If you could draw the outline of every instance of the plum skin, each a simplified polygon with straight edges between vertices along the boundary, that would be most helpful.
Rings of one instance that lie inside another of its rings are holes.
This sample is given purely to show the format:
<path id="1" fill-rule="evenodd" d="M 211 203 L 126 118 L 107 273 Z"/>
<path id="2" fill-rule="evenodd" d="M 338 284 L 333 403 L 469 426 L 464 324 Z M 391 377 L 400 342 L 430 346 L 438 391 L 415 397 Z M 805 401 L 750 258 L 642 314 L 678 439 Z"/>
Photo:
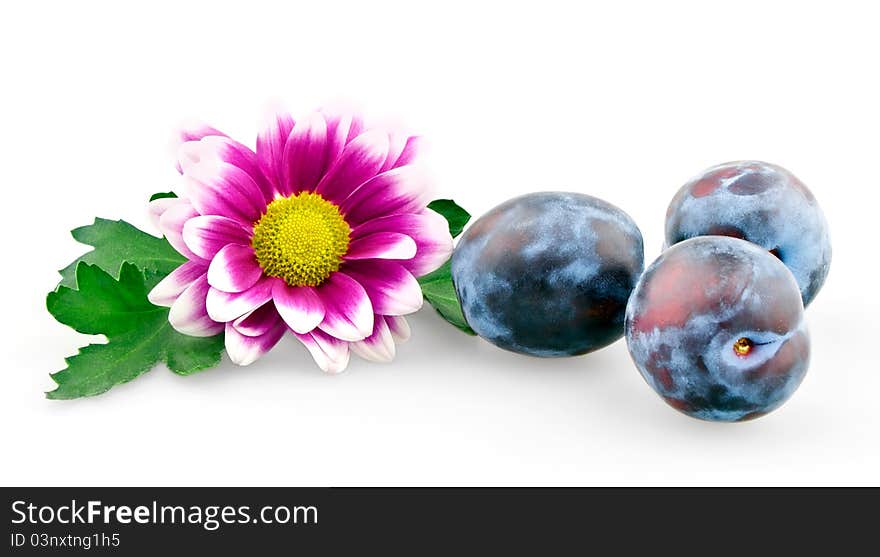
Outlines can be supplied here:
<path id="1" fill-rule="evenodd" d="M 826 219 L 814 196 L 798 178 L 782 167 L 761 161 L 736 161 L 715 166 L 689 181 L 676 194 L 668 207 L 665 226 L 666 246 L 670 246 L 689 238 L 704 235 L 721 235 L 741 238 L 761 246 L 776 255 L 790 270 L 798 283 L 804 305 L 809 305 L 824 284 L 830 266 L 831 248 Z"/>
<path id="2" fill-rule="evenodd" d="M 556 357 L 578 355 L 599 349 L 622 337 L 626 302 L 642 271 L 644 262 L 642 236 L 634 221 L 620 209 L 602 200 L 583 194 L 559 192 L 539 192 L 511 199 L 492 209 L 468 228 L 455 249 L 451 261 L 452 278 L 466 321 L 479 336 L 506 350 L 541 357 Z"/>
<path id="3" fill-rule="evenodd" d="M 809 364 L 810 344 L 804 320 L 804 310 L 798 286 L 791 273 L 776 257 L 750 242 L 723 236 L 703 236 L 681 242 L 666 250 L 645 272 L 634 290 L 627 307 L 625 329 L 628 349 L 643 378 L 671 406 L 690 416 L 710 421 L 741 421 L 759 417 L 777 408 L 789 398 L 801 383 Z M 739 339 L 747 339 L 751 345 L 746 355 L 739 354 L 736 344 Z"/>

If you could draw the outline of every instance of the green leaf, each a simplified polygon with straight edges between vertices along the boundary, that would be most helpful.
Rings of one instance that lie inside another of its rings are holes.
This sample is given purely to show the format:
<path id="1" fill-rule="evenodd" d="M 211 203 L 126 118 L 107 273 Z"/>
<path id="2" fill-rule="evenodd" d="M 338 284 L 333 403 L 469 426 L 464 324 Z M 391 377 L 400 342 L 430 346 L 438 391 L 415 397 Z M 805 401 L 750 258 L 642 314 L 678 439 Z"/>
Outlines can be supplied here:
<path id="1" fill-rule="evenodd" d="M 151 202 L 157 199 L 168 198 L 175 198 L 179 197 L 172 191 L 167 192 L 158 192 L 153 194 L 149 199 L 150 203 Z"/>
<path id="2" fill-rule="evenodd" d="M 467 324 L 455 291 L 451 275 L 451 265 L 448 260 L 442 267 L 418 279 L 422 289 L 423 296 L 437 311 L 444 319 L 464 332 L 471 335 L 477 334 Z M 437 199 L 428 204 L 428 208 L 433 210 L 443 216 L 448 221 L 450 233 L 454 239 L 460 234 L 471 217 L 469 213 L 450 199 Z"/>
<path id="3" fill-rule="evenodd" d="M 119 277 L 119 272 L 123 262 L 132 263 L 145 272 L 156 272 L 163 276 L 168 274 L 186 261 L 164 238 L 159 238 L 142 231 L 126 222 L 96 218 L 93 224 L 74 229 L 71 234 L 77 241 L 95 247 L 60 271 L 62 278 L 59 285 L 73 288 L 77 287 L 75 272 L 80 262 L 96 265 L 115 278 Z"/>
<path id="4" fill-rule="evenodd" d="M 165 325 L 166 331 L 165 337 L 167 341 L 164 360 L 168 368 L 173 372 L 180 375 L 190 375 L 196 372 L 213 367 L 219 364 L 221 360 L 221 355 L 224 349 L 224 337 L 222 333 L 212 337 L 196 337 L 184 335 L 176 332 L 167 322 L 167 317 Z"/>
<path id="5" fill-rule="evenodd" d="M 156 273 L 143 273 L 132 263 L 122 263 L 117 280 L 98 265 L 80 262 L 75 267 L 75 289 L 61 285 L 47 296 L 47 308 L 58 321 L 86 334 L 104 334 L 107 338 L 107 344 L 91 344 L 81 349 L 77 355 L 67 358 L 67 368 L 51 376 L 59 386 L 46 394 L 49 399 L 68 399 L 100 394 L 119 384 L 132 380 L 163 361 L 176 373 L 186 375 L 219 363 L 223 346 L 223 334 L 212 337 L 190 337 L 176 332 L 168 322 L 168 309 L 152 305 L 147 298 L 151 285 L 161 276 Z"/>
<path id="6" fill-rule="evenodd" d="M 460 304 L 453 285 L 451 274 L 451 265 L 448 260 L 443 266 L 429 274 L 423 276 L 418 279 L 421 286 L 424 297 L 437 311 L 444 319 L 464 332 L 471 335 L 476 334 L 468 325 L 462 312 Z"/>
<path id="7" fill-rule="evenodd" d="M 453 238 L 457 237 L 463 230 L 465 226 L 472 216 L 469 213 L 450 199 L 439 199 L 433 201 L 427 205 L 427 207 L 442 215 L 448 221 L 450 232 Z"/>

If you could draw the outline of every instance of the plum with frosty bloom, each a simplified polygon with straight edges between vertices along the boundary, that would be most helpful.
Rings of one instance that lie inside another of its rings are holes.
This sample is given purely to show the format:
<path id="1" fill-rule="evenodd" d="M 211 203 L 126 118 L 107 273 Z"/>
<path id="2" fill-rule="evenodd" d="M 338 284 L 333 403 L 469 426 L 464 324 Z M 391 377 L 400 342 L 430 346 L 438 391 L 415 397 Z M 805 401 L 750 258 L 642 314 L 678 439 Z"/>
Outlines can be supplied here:
<path id="1" fill-rule="evenodd" d="M 683 413 L 705 420 L 738 421 L 759 417 L 779 407 L 794 393 L 807 371 L 810 349 L 800 292 L 792 275 L 778 259 L 754 244 L 738 239 L 720 236 L 701 236 L 677 244 L 667 250 L 647 269 L 633 292 L 627 307 L 625 330 L 629 351 L 644 379 L 667 403 Z"/>
<path id="2" fill-rule="evenodd" d="M 830 266 L 831 248 L 825 217 L 815 198 L 806 186 L 791 173 L 782 167 L 759 161 L 738 161 L 712 167 L 683 186 L 674 197 L 667 211 L 666 222 L 666 245 L 669 246 L 686 239 L 704 235 L 721 235 L 745 239 L 762 247 L 776 255 L 790 270 L 798 283 L 805 307 L 812 301 L 824 283 Z"/>
<path id="3" fill-rule="evenodd" d="M 467 322 L 481 337 L 504 349 L 541 357 L 571 356 L 594 351 L 622 337 L 624 312 L 628 298 L 643 268 L 643 243 L 639 229 L 629 216 L 618 208 L 597 198 L 577 193 L 544 192 L 524 195 L 503 203 L 480 218 L 466 231 L 454 252 L 451 265 L 453 281 Z"/>
<path id="4" fill-rule="evenodd" d="M 255 151 L 210 127 L 184 132 L 178 155 L 182 184 L 177 197 L 151 201 L 151 216 L 173 247 L 189 260 L 154 287 L 149 297 L 152 303 L 170 307 L 169 322 L 180 333 L 206 337 L 225 331 L 225 347 L 233 362 L 246 366 L 275 345 L 289 330 L 304 344 L 322 370 L 335 373 L 347 367 L 350 351 L 371 360 L 388 361 L 395 355 L 395 341 L 407 338 L 410 330 L 403 316 L 419 309 L 423 298 L 416 278 L 441 266 L 451 254 L 452 241 L 445 218 L 427 209 L 428 183 L 415 161 L 418 139 L 376 129 L 365 129 L 360 118 L 349 114 L 316 112 L 296 122 L 287 114 L 279 114 L 257 139 Z"/>

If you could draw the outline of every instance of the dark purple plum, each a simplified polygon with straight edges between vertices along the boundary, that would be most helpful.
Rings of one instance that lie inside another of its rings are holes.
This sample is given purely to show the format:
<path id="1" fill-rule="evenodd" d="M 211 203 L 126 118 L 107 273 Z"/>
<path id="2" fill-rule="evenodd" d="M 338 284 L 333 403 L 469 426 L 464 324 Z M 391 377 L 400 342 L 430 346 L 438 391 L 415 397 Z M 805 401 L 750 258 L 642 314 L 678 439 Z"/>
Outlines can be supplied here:
<path id="1" fill-rule="evenodd" d="M 801 382 L 807 370 L 810 348 L 799 289 L 792 275 L 776 257 L 752 243 L 730 237 L 703 236 L 681 242 L 665 251 L 645 272 L 635 289 L 627 307 L 625 329 L 629 351 L 644 379 L 670 405 L 684 413 L 700 419 L 719 421 L 737 421 L 755 418 L 774 410 L 789 398 Z"/>
<path id="2" fill-rule="evenodd" d="M 805 185 L 789 171 L 776 165 L 758 161 L 740 161 L 722 164 L 709 169 L 683 186 L 674 197 L 667 211 L 666 222 L 666 245 L 669 246 L 692 237 L 707 235 L 721 235 L 745 239 L 762 247 L 777 256 L 789 269 L 797 281 L 805 307 L 813 300 L 825 281 L 830 266 L 831 248 L 825 217 L 815 198 Z"/>
<path id="3" fill-rule="evenodd" d="M 543 192 L 514 198 L 494 208 L 468 228 L 454 251 L 451 264 L 453 282 L 467 322 L 481 337 L 506 350 L 542 357 L 570 356 L 590 352 L 612 343 L 623 335 L 623 321 L 627 300 L 643 268 L 643 241 L 639 229 L 630 217 L 620 209 L 597 198 L 577 193 Z"/>

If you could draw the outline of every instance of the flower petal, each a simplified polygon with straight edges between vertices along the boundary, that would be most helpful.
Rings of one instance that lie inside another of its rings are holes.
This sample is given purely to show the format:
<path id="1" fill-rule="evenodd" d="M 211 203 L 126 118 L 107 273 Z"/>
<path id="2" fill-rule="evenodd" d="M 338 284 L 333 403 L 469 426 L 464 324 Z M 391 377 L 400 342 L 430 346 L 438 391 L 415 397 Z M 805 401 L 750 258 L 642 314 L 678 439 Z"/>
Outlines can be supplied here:
<path id="1" fill-rule="evenodd" d="M 279 185 L 279 191 L 285 196 L 302 191 L 309 191 L 314 189 L 323 174 L 326 158 L 327 129 L 325 120 L 320 113 L 313 113 L 307 118 L 297 123 L 287 139 L 283 155 L 282 168 L 283 172 L 282 181 Z"/>
<path id="2" fill-rule="evenodd" d="M 148 209 L 148 215 L 152 223 L 158 228 L 159 226 L 159 221 L 161 217 L 167 210 L 181 202 L 180 198 L 160 198 L 149 202 Z"/>
<path id="3" fill-rule="evenodd" d="M 209 260 L 228 244 L 249 245 L 251 232 L 236 221 L 225 217 L 213 215 L 191 217 L 184 225 L 182 237 L 189 249 L 200 257 Z"/>
<path id="4" fill-rule="evenodd" d="M 232 322 L 236 330 L 240 333 L 246 336 L 256 337 L 264 334 L 276 325 L 279 320 L 279 315 L 274 304 L 269 301 L 258 308 L 246 314 Z"/>
<path id="5" fill-rule="evenodd" d="M 325 198 L 334 202 L 338 202 L 348 197 L 351 193 L 365 182 L 376 175 L 381 168 L 387 155 L 389 139 L 386 133 L 378 130 L 362 133 L 348 144 L 315 188 L 315 192 L 320 194 Z"/>
<path id="6" fill-rule="evenodd" d="M 178 202 L 163 212 L 159 219 L 158 228 L 163 234 L 174 249 L 189 260 L 203 260 L 187 247 L 183 239 L 182 233 L 185 223 L 190 219 L 198 215 L 196 209 L 185 200 L 181 199 L 177 199 Z"/>
<path id="7" fill-rule="evenodd" d="M 276 315 L 276 322 L 269 330 L 258 336 L 247 336 L 236 330 L 232 323 L 226 323 L 225 348 L 233 363 L 243 366 L 251 364 L 277 344 L 287 330 L 283 323 Z"/>
<path id="8" fill-rule="evenodd" d="M 278 312 L 286 323 L 294 332 L 302 334 L 310 332 L 323 321 L 325 314 L 324 304 L 314 288 L 306 286 L 291 286 L 282 281 L 277 281 L 273 287 L 272 295 Z"/>
<path id="9" fill-rule="evenodd" d="M 201 122 L 193 122 L 181 127 L 178 133 L 178 138 L 181 143 L 192 141 L 197 141 L 208 136 L 215 136 L 228 137 L 226 134 L 210 126 Z"/>
<path id="10" fill-rule="evenodd" d="M 181 164 L 186 192 L 193 206 L 203 215 L 218 215 L 233 218 L 248 226 L 260 217 L 267 204 L 266 194 L 262 188 L 272 189 L 268 186 L 258 184 L 249 172 L 236 165 L 225 161 L 217 152 L 220 148 L 210 141 L 223 138 L 209 137 L 197 142 L 188 142 L 181 146 Z"/>
<path id="11" fill-rule="evenodd" d="M 411 259 L 417 253 L 417 245 L 412 238 L 404 234 L 396 232 L 376 232 L 376 233 L 360 237 L 352 240 L 344 259 L 349 260 L 376 259 Z"/>
<path id="12" fill-rule="evenodd" d="M 322 113 L 327 125 L 327 142 L 324 168 L 322 173 L 326 173 L 333 166 L 348 143 L 363 132 L 363 124 L 359 116 L 348 110 L 332 110 L 322 109 Z"/>
<path id="13" fill-rule="evenodd" d="M 187 335 L 203 337 L 216 335 L 223 331 L 223 324 L 211 319 L 206 308 L 206 297 L 209 291 L 209 287 L 206 277 L 202 276 L 184 290 L 171 306 L 168 319 L 172 327 L 179 332 Z"/>
<path id="14" fill-rule="evenodd" d="M 219 165 L 231 165 L 246 174 L 249 180 L 241 179 L 242 183 L 251 184 L 247 187 L 257 189 L 244 192 L 253 196 L 257 190 L 262 193 L 265 203 L 274 198 L 275 191 L 273 186 L 263 173 L 257 155 L 248 147 L 227 137 L 208 136 L 199 140 L 185 143 L 179 149 L 179 162 L 184 174 L 196 174 L 200 166 L 207 167 L 208 171 Z"/>
<path id="15" fill-rule="evenodd" d="M 269 123 L 258 136 L 256 146 L 256 154 L 261 171 L 273 185 L 276 191 L 282 191 L 284 182 L 283 160 L 287 142 L 295 123 L 290 114 L 278 112 L 272 117 Z"/>
<path id="16" fill-rule="evenodd" d="M 194 282 L 205 275 L 207 271 L 207 266 L 205 263 L 196 261 L 188 261 L 178 267 L 154 286 L 148 295 L 148 300 L 154 305 L 166 307 L 171 307 L 176 299 Z"/>
<path id="17" fill-rule="evenodd" d="M 417 245 L 416 256 L 400 263 L 417 277 L 422 276 L 440 267 L 451 255 L 453 248 L 453 241 L 450 234 L 447 221 L 439 214 L 428 209 L 419 214 L 403 214 L 384 217 L 372 220 L 355 227 L 352 231 L 352 244 L 357 239 L 371 235 L 381 231 L 392 231 L 405 234 L 414 239 Z"/>
<path id="18" fill-rule="evenodd" d="M 415 312 L 423 306 L 423 296 L 419 283 L 411 273 L 398 263 L 390 261 L 375 260 L 377 261 L 358 261 L 346 263 L 344 269 L 346 273 L 364 287 L 370 299 L 375 313 L 382 315 L 404 315 Z"/>
<path id="19" fill-rule="evenodd" d="M 335 374 L 344 370 L 347 366 L 350 358 L 349 343 L 324 333 L 320 329 L 316 329 L 310 333 L 304 334 L 295 333 L 296 337 L 304 344 L 311 354 L 317 365 L 325 372 Z"/>
<path id="20" fill-rule="evenodd" d="M 398 343 L 406 342 L 411 337 L 411 330 L 406 318 L 399 316 L 390 316 L 385 316 L 386 323 L 387 323 L 394 339 Z"/>
<path id="21" fill-rule="evenodd" d="M 376 362 L 385 363 L 392 361 L 395 355 L 396 351 L 395 343 L 390 330 L 384 318 L 377 316 L 373 334 L 364 340 L 351 343 L 350 349 L 361 357 L 368 360 Z"/>
<path id="22" fill-rule="evenodd" d="M 272 284 L 279 279 L 264 277 L 246 291 L 235 293 L 225 292 L 212 287 L 208 290 L 206 302 L 208 314 L 217 322 L 226 322 L 233 321 L 259 307 L 271 299 Z"/>
<path id="23" fill-rule="evenodd" d="M 395 167 L 398 159 L 405 148 L 408 140 L 408 136 L 398 133 L 389 133 L 389 150 L 380 172 L 384 172 Z"/>
<path id="24" fill-rule="evenodd" d="M 391 162 L 389 153 L 389 160 L 386 160 L 386 170 L 412 164 L 414 161 L 420 150 L 422 139 L 418 136 L 412 136 L 407 138 L 401 150 L 396 158 Z"/>
<path id="25" fill-rule="evenodd" d="M 208 282 L 214 288 L 226 292 L 242 292 L 253 286 L 263 275 L 262 269 L 257 262 L 252 248 L 248 246 L 229 244 L 218 251 L 211 261 L 207 275 Z"/>
<path id="26" fill-rule="evenodd" d="M 421 149 L 423 141 L 420 136 L 413 136 L 408 138 L 405 147 L 395 163 L 393 167 L 398 167 L 412 164 L 415 160 Z"/>
<path id="27" fill-rule="evenodd" d="M 340 205 L 340 209 L 350 224 L 356 225 L 374 218 L 400 213 L 418 213 L 425 208 L 430 199 L 431 191 L 430 181 L 421 167 L 408 165 L 384 172 L 372 178 L 349 195 Z"/>
<path id="28" fill-rule="evenodd" d="M 370 300 L 364 288 L 355 280 L 342 272 L 337 271 L 315 290 L 324 304 L 325 316 L 318 328 L 340 340 L 354 341 L 361 340 L 372 334 L 374 314 Z"/>
<path id="29" fill-rule="evenodd" d="M 198 141 L 205 137 L 212 136 L 228 137 L 226 134 L 216 129 L 201 122 L 193 122 L 186 125 L 182 126 L 178 132 L 176 139 L 172 144 L 173 149 L 178 150 L 181 144 L 192 141 Z M 178 172 L 183 173 L 182 167 L 178 159 L 175 165 Z"/>
<path id="30" fill-rule="evenodd" d="M 187 197 L 191 200 L 193 205 L 201 215 L 211 215 L 224 216 L 235 220 L 244 226 L 250 226 L 258 220 L 264 208 L 258 208 L 259 198 L 249 197 L 240 193 L 231 182 L 233 174 L 243 174 L 237 168 L 225 164 L 226 168 L 218 169 L 218 176 L 201 180 L 196 180 L 184 175 L 183 181 Z"/>

